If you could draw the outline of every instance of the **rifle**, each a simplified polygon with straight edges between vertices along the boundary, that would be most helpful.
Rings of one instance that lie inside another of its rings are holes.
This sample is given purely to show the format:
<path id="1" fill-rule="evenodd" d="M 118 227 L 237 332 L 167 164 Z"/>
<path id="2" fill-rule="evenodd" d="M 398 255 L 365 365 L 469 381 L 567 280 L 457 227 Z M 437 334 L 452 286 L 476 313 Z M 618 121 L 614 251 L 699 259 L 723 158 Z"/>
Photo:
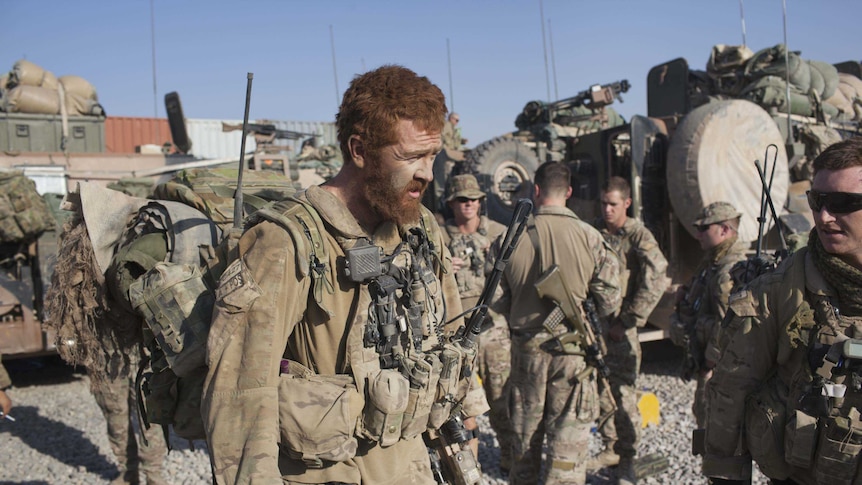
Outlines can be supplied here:
<path id="1" fill-rule="evenodd" d="M 589 297 L 583 303 L 583 311 L 588 317 L 588 322 L 584 321 L 578 303 L 563 277 L 558 265 L 554 264 L 540 277 L 534 285 L 540 297 L 546 298 L 554 303 L 554 308 L 543 323 L 544 327 L 554 336 L 551 341 L 556 342 L 557 346 L 556 350 L 573 355 L 584 355 L 588 363 L 597 369 L 603 378 L 609 377 L 610 372 L 603 358 L 603 344 L 597 315 L 595 309 L 595 305 Z M 571 331 L 561 334 L 556 330 L 563 321 L 568 322 Z M 584 351 L 579 351 L 579 346 Z"/>
<path id="2" fill-rule="evenodd" d="M 242 125 L 232 124 L 222 122 L 222 126 L 223 132 L 237 131 L 242 129 L 244 134 L 248 134 L 268 140 L 283 139 L 295 140 L 308 137 L 320 136 L 312 133 L 306 133 L 288 130 L 278 130 L 274 124 L 247 123 L 247 119 Z"/>
<path id="3" fill-rule="evenodd" d="M 693 302 L 688 302 L 688 296 L 694 294 L 701 294 L 707 269 L 703 269 L 700 273 L 690 289 L 686 292 L 686 296 L 677 305 L 676 312 L 680 317 L 685 326 L 686 334 L 683 347 L 685 354 L 682 376 L 686 381 L 690 380 L 698 371 L 704 367 L 704 357 L 703 352 L 698 343 L 696 331 L 696 321 L 698 313 L 702 303 L 701 297 L 696 298 Z"/>
<path id="4" fill-rule="evenodd" d="M 426 441 L 436 482 L 441 484 L 472 485 L 483 483 L 481 469 L 468 443 L 472 438 L 472 433 L 464 426 L 460 406 L 455 406 L 446 422 L 430 436 L 426 432 L 424 437 Z M 450 345 L 452 352 L 448 352 L 453 360 L 463 358 L 464 362 L 460 378 L 469 377 L 472 373 L 471 366 L 475 356 L 476 342 L 489 312 L 488 302 L 493 297 L 509 259 L 526 225 L 527 217 L 532 210 L 532 201 L 523 198 L 518 202 L 508 227 L 492 272 L 486 279 L 482 293 L 467 323 L 458 330 Z M 457 319 L 472 309 L 469 309 L 454 318 Z M 444 361 L 444 369 L 451 366 Z"/>

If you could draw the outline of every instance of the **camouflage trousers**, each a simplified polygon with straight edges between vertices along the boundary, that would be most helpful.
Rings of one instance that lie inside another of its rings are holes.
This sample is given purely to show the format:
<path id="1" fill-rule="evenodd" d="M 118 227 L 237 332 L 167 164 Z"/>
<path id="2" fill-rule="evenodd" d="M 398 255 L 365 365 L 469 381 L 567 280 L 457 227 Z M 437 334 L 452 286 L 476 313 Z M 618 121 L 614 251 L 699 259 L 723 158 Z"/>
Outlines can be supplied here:
<path id="1" fill-rule="evenodd" d="M 115 379 L 104 379 L 97 385 L 92 385 L 91 389 L 97 403 L 101 409 L 106 421 L 109 441 L 113 452 L 118 460 L 121 474 L 128 472 L 136 472 L 139 468 L 147 474 L 160 477 L 163 462 L 167 451 L 161 427 L 155 425 L 143 432 L 149 445 L 144 445 L 132 422 L 137 419 L 137 395 L 132 371 L 132 375 L 122 375 Z M 138 367 L 134 362 L 132 369 Z M 143 424 L 139 423 L 140 428 L 143 429 Z"/>
<path id="2" fill-rule="evenodd" d="M 692 410 L 696 423 L 698 429 L 704 429 L 706 426 L 706 399 L 706 389 L 708 381 L 712 378 L 712 371 L 704 372 L 700 371 L 696 373 L 696 387 L 694 399 L 692 406 Z"/>
<path id="3" fill-rule="evenodd" d="M 497 437 L 501 451 L 501 465 L 506 466 L 511 457 L 512 435 L 513 431 L 508 410 L 508 383 L 511 371 L 511 341 L 507 322 L 503 316 L 495 315 L 493 322 L 493 326 L 481 334 L 479 338 L 477 361 L 478 370 L 490 409 L 489 414 L 489 422 Z"/>
<path id="4" fill-rule="evenodd" d="M 513 467 L 509 475 L 510 484 L 538 484 L 540 480 L 546 484 L 584 484 L 586 479 L 586 462 L 591 427 L 598 415 L 599 409 L 595 372 L 588 369 L 582 357 L 548 352 L 542 349 L 542 343 L 548 340 L 549 334 L 542 332 L 535 335 L 512 335 L 512 373 L 510 377 L 510 414 L 514 431 L 513 454 Z M 547 463 L 545 467 L 544 477 L 540 477 L 543 443 L 547 437 Z"/>
<path id="5" fill-rule="evenodd" d="M 607 449 L 612 449 L 622 458 L 633 458 L 636 454 L 640 435 L 641 421 L 638 407 L 637 390 L 636 384 L 642 357 L 641 347 L 637 335 L 637 327 L 626 330 L 626 338 L 618 343 L 606 336 L 607 350 L 606 362 L 610 370 L 610 375 L 607 381 L 617 408 L 615 413 L 603 423 L 599 430 Z M 602 417 L 612 411 L 614 403 L 601 387 L 603 381 L 600 381 L 600 400 Z"/>

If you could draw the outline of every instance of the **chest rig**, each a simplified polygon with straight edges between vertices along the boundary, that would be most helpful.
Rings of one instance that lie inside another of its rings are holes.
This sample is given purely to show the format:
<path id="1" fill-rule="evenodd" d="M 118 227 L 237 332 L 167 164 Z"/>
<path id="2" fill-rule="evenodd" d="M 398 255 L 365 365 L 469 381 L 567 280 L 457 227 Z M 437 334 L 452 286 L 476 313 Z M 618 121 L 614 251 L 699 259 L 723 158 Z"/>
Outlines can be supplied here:
<path id="1" fill-rule="evenodd" d="M 453 257 L 458 257 L 464 261 L 464 265 L 455 275 L 461 298 L 477 297 L 481 294 L 485 280 L 485 262 L 488 250 L 491 244 L 486 223 L 483 218 L 477 231 L 471 234 L 464 234 L 455 226 L 450 224 L 445 227 L 449 239 L 448 246 Z"/>

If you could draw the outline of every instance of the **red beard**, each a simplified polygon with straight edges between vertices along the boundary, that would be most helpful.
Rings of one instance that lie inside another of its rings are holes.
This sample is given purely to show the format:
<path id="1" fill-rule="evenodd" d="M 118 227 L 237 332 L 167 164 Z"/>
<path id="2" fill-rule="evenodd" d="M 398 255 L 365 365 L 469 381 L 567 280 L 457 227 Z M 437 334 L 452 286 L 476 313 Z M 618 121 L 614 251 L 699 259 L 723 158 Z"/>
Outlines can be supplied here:
<path id="1" fill-rule="evenodd" d="M 365 197 L 372 209 L 379 214 L 384 221 L 392 221 L 399 225 L 414 223 L 419 220 L 421 203 L 421 194 L 427 189 L 428 183 L 420 180 L 413 180 L 400 190 L 395 187 L 392 179 L 376 172 L 372 177 L 367 180 L 364 187 Z M 409 192 L 419 190 L 420 197 L 415 199 L 409 196 Z"/>

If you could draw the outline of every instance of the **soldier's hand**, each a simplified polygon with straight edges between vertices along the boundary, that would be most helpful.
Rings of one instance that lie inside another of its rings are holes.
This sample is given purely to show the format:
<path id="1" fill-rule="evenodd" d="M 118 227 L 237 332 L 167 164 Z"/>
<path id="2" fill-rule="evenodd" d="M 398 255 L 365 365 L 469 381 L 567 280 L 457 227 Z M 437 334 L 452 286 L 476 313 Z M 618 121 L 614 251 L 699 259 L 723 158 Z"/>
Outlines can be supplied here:
<path id="1" fill-rule="evenodd" d="M 0 389 L 0 407 L 2 410 L 3 415 L 8 415 L 12 407 L 12 401 L 4 391 Z"/>
<path id="2" fill-rule="evenodd" d="M 453 271 L 456 272 L 460 271 L 461 269 L 464 265 L 464 260 L 459 257 L 452 256 L 452 263 Z"/>

